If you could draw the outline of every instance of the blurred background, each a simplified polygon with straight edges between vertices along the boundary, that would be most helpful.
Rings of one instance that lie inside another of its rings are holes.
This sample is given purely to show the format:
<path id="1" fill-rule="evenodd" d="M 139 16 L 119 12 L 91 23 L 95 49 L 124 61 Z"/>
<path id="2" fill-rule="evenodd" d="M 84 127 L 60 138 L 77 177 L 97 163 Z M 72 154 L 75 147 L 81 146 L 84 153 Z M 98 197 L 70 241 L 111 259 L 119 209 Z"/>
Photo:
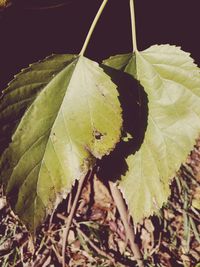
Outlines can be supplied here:
<path id="1" fill-rule="evenodd" d="M 1 7 L 0 12 L 0 89 L 3 89 L 16 73 L 29 64 L 39 60 L 53 53 L 79 53 L 89 28 L 98 9 L 103 0 L 0 0 Z M 191 53 L 197 64 L 200 64 L 200 41 L 199 32 L 200 20 L 198 3 L 199 5 L 199 0 L 184 1 L 182 0 L 135 0 L 137 27 L 137 35 L 138 49 L 142 50 L 154 44 L 161 44 L 168 43 L 177 45 L 182 47 L 182 49 Z M 129 5 L 129 0 L 109 0 L 107 5 L 98 23 L 85 55 L 90 58 L 99 62 L 103 59 L 115 54 L 130 52 L 132 50 Z"/>

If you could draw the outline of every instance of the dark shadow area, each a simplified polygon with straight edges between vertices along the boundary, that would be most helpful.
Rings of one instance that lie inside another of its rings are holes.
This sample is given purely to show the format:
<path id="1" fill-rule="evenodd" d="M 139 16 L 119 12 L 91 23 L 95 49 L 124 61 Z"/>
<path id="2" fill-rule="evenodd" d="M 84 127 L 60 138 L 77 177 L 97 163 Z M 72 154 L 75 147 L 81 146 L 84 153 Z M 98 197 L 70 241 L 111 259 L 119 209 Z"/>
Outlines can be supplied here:
<path id="1" fill-rule="evenodd" d="M 122 139 L 117 145 L 113 152 L 109 155 L 104 157 L 101 161 L 97 162 L 99 167 L 100 165 L 99 176 L 106 180 L 108 179 L 115 180 L 120 179 L 121 175 L 125 174 L 127 170 L 127 165 L 125 159 L 129 155 L 134 153 L 139 150 L 140 147 L 143 142 L 145 133 L 147 127 L 148 107 L 148 101 L 147 96 L 142 86 L 130 75 L 121 71 L 115 70 L 106 66 L 102 66 L 107 74 L 111 77 L 113 82 L 118 86 L 119 95 L 119 99 L 121 104 L 122 110 L 123 123 L 122 134 Z"/>

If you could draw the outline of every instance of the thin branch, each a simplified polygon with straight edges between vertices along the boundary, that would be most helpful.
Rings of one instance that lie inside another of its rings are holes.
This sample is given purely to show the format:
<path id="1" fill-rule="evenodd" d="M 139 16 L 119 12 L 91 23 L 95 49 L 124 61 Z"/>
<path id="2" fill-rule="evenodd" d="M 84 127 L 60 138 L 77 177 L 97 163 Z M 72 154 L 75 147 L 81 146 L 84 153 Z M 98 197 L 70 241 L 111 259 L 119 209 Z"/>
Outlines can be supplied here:
<path id="1" fill-rule="evenodd" d="M 67 214 L 69 214 L 71 209 L 72 203 L 72 192 L 70 192 L 69 195 L 67 209 Z"/>
<path id="2" fill-rule="evenodd" d="M 62 258 L 59 252 L 56 250 L 55 245 L 56 244 L 52 244 L 52 249 L 59 263 L 62 264 Z"/>
<path id="3" fill-rule="evenodd" d="M 63 241 L 62 252 L 63 262 L 62 266 L 65 267 L 65 256 L 67 240 L 70 228 L 74 215 L 76 211 L 77 205 L 82 189 L 84 183 L 87 177 L 89 179 L 93 173 L 91 169 L 88 175 L 82 177 L 78 182 L 78 186 L 74 201 L 72 206 L 71 209 L 69 216 L 68 216 L 66 225 L 63 231 Z"/>
<path id="4" fill-rule="evenodd" d="M 124 200 L 120 191 L 117 186 L 113 182 L 109 181 L 109 184 L 112 196 L 114 200 L 118 210 L 125 229 L 126 235 L 129 240 L 131 249 L 133 253 L 139 267 L 144 267 L 143 261 L 142 260 L 142 256 L 138 246 L 135 242 L 135 235 L 133 229 L 133 227 L 129 224 L 128 220 L 128 216 L 126 206 Z"/>
<path id="5" fill-rule="evenodd" d="M 73 223 L 77 228 L 78 230 L 84 238 L 86 242 L 88 242 L 89 245 L 100 255 L 108 259 L 113 263 L 115 262 L 115 261 L 110 255 L 103 251 L 93 243 L 85 233 L 81 230 L 79 222 L 78 224 L 75 219 L 73 219 Z M 62 220 L 67 222 L 68 218 L 61 214 L 57 214 L 57 217 Z"/>

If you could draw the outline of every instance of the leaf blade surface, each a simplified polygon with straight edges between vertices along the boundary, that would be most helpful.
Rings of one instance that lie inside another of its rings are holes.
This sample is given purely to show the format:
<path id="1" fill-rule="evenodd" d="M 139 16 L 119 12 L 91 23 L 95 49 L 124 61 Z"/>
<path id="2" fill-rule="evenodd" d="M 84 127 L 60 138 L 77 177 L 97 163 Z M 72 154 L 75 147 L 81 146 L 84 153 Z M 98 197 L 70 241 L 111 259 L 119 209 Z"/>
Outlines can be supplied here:
<path id="1" fill-rule="evenodd" d="M 170 192 L 169 187 L 170 178 L 172 178 L 193 147 L 200 131 L 200 79 L 199 70 L 188 53 L 183 52 L 178 47 L 167 45 L 155 45 L 141 52 L 137 52 L 133 54 L 120 55 L 112 57 L 104 62 L 107 65 L 114 68 L 123 70 L 131 75 L 140 82 L 148 96 L 148 124 L 143 143 L 138 151 L 134 151 L 126 160 L 128 166 L 128 170 L 119 183 L 119 187 L 123 193 L 135 222 L 139 222 L 143 218 L 152 214 L 166 202 Z"/>
<path id="2" fill-rule="evenodd" d="M 55 208 L 62 198 L 66 196 L 75 180 L 87 174 L 88 170 L 92 168 L 96 158 L 100 158 L 111 151 L 120 138 L 120 130 L 122 121 L 121 116 L 121 110 L 118 98 L 118 94 L 115 86 L 110 79 L 96 63 L 84 57 L 74 56 L 50 79 L 34 97 L 32 101 L 26 109 L 12 136 L 12 141 L 3 154 L 1 162 L 1 175 L 6 186 L 6 192 L 12 199 L 14 209 L 31 230 L 35 230 L 45 217 L 49 213 Z M 46 61 L 40 68 L 45 68 Z"/>

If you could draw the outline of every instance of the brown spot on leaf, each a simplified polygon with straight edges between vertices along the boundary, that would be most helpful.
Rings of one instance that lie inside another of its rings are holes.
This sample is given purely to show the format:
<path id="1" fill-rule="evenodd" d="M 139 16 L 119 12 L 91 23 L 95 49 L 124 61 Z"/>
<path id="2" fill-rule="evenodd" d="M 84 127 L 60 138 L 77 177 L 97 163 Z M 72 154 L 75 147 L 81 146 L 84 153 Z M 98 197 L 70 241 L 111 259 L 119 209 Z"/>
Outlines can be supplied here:
<path id="1" fill-rule="evenodd" d="M 93 132 L 93 134 L 96 140 L 100 141 L 101 139 L 102 141 L 102 137 L 104 136 L 102 133 L 95 129 Z"/>

